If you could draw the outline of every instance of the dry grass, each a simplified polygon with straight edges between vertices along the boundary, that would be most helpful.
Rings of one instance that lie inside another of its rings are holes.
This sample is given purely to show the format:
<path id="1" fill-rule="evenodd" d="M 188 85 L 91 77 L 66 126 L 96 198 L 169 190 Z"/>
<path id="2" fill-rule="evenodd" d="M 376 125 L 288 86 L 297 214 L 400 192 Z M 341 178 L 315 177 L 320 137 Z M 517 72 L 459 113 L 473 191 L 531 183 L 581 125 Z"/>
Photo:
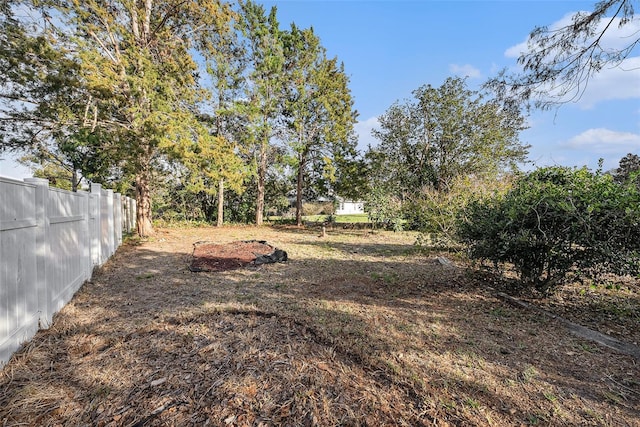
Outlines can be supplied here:
<path id="1" fill-rule="evenodd" d="M 0 378 L 0 425 L 292 425 L 495 425 L 595 425 L 640 426 L 640 370 L 637 360 L 572 336 L 556 321 L 511 306 L 494 296 L 483 277 L 460 267 L 446 266 L 414 250 L 410 233 L 329 232 L 324 239 L 312 230 L 239 227 L 161 230 L 151 241 L 123 246 L 113 257 L 55 318 L 53 325 L 26 344 L 3 369 Z M 569 288 L 556 299 L 537 302 L 583 320 L 586 311 L 607 308 L 618 317 L 593 316 L 601 321 L 589 325 L 632 342 L 640 342 L 637 313 L 640 301 L 637 282 L 622 290 L 595 299 L 596 288 L 580 293 Z M 215 273 L 192 273 L 188 269 L 193 242 L 205 240 L 223 243 L 250 239 L 266 240 L 289 253 L 289 262 Z"/>

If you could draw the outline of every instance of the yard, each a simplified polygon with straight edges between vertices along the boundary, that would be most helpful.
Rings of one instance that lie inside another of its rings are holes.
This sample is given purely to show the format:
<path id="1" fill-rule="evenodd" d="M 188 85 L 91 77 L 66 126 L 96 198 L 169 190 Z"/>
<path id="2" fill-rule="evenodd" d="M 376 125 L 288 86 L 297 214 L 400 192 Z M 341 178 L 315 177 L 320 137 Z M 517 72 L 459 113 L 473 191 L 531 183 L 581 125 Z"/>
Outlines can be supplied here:
<path id="1" fill-rule="evenodd" d="M 321 238 L 317 229 L 249 227 L 161 229 L 152 240 L 126 243 L 56 317 L 50 329 L 40 331 L 3 368 L 0 377 L 0 425 L 224 425 L 371 425 L 478 425 L 482 426 L 567 425 L 640 426 L 640 360 L 572 335 L 560 321 L 507 303 L 496 295 L 502 285 L 490 275 L 469 269 L 453 254 L 444 254 L 453 264 L 439 263 L 438 254 L 417 252 L 412 233 L 334 229 Z M 633 345 L 640 344 L 640 285 L 629 281 L 618 287 L 568 287 L 552 298 L 528 301 L 573 321 Z M 227 243 L 251 239 L 264 240 L 288 253 L 289 261 L 220 272 L 193 272 L 188 269 L 195 241 Z"/>

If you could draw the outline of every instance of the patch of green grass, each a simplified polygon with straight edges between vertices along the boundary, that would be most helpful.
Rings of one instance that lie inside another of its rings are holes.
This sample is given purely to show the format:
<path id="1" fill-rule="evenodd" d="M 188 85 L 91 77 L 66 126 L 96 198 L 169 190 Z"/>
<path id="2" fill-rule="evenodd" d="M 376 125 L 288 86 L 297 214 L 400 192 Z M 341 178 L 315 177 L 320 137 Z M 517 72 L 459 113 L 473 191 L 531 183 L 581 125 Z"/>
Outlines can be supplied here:
<path id="1" fill-rule="evenodd" d="M 441 405 L 446 409 L 453 410 L 457 407 L 456 402 L 452 400 L 445 399 L 441 401 Z"/>
<path id="2" fill-rule="evenodd" d="M 534 367 L 530 365 L 522 371 L 519 375 L 519 378 L 522 383 L 528 383 L 530 382 L 538 376 L 538 372 L 535 367 Z"/>
<path id="3" fill-rule="evenodd" d="M 385 362 L 388 368 L 394 375 L 398 375 L 399 376 L 401 374 L 402 370 L 397 364 L 389 360 L 385 360 L 384 362 Z"/>
<path id="4" fill-rule="evenodd" d="M 365 223 L 370 222 L 368 214 L 360 214 L 338 215 L 334 215 L 334 222 L 339 223 Z"/>
<path id="5" fill-rule="evenodd" d="M 490 310 L 490 314 L 496 317 L 507 317 L 507 313 L 505 309 L 501 307 L 497 307 Z"/>
<path id="6" fill-rule="evenodd" d="M 465 399 L 465 404 L 470 407 L 474 409 L 475 409 L 479 408 L 480 404 L 478 401 L 470 397 Z"/>
<path id="7" fill-rule="evenodd" d="M 543 420 L 536 414 L 530 414 L 527 416 L 527 420 L 529 424 L 530 425 L 537 425 Z"/>
<path id="8" fill-rule="evenodd" d="M 331 220 L 335 223 L 366 223 L 370 222 L 369 219 L 368 214 L 358 214 L 336 215 L 314 215 L 304 216 L 303 219 L 304 221 L 313 222 L 327 222 Z"/>
<path id="9" fill-rule="evenodd" d="M 176 229 L 183 228 L 187 228 L 208 227 L 212 225 L 212 223 L 203 219 L 195 219 L 173 218 L 158 218 L 153 221 L 154 227 L 159 228 L 172 228 Z"/>
<path id="10" fill-rule="evenodd" d="M 380 280 L 384 282 L 386 284 L 393 284 L 397 282 L 400 276 L 396 273 L 384 273 L 372 272 L 371 274 L 371 278 L 376 281 Z"/>
<path id="11" fill-rule="evenodd" d="M 586 343 L 580 343 L 579 346 L 580 349 L 585 352 L 589 353 L 593 353 L 597 351 L 598 350 L 597 347 L 591 345 Z"/>
<path id="12" fill-rule="evenodd" d="M 343 224 L 356 223 L 369 223 L 370 221 L 367 213 L 362 214 L 333 215 L 311 215 L 303 216 L 303 221 L 308 222 L 320 223 L 332 221 L 335 223 Z M 287 221 L 279 216 L 269 216 L 268 221 L 279 222 Z M 291 223 L 296 222 L 293 218 Z"/>
<path id="13" fill-rule="evenodd" d="M 609 392 L 605 391 L 603 394 L 605 399 L 610 402 L 617 405 L 621 403 L 622 400 L 620 396 L 616 394 Z"/>

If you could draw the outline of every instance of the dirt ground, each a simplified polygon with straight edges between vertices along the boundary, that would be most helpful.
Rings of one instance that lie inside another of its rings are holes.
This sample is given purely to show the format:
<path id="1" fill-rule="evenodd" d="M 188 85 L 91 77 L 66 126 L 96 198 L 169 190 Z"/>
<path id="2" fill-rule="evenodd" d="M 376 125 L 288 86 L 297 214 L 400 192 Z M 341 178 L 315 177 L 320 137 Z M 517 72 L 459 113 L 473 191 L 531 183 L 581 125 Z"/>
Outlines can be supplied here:
<path id="1" fill-rule="evenodd" d="M 191 272 L 216 272 L 232 270 L 248 266 L 252 264 L 257 266 L 256 259 L 273 254 L 278 249 L 266 243 L 266 241 L 248 240 L 250 241 L 239 241 L 224 243 L 218 243 L 203 241 L 194 243 L 194 247 L 190 267 Z"/>
<path id="2" fill-rule="evenodd" d="M 534 311 L 518 308 L 495 296 L 503 285 L 491 276 L 469 268 L 456 255 L 419 252 L 413 245 L 416 236 L 409 233 L 373 232 L 365 230 L 329 230 L 324 238 L 315 229 L 230 227 L 226 228 L 160 229 L 155 237 L 144 242 L 129 241 L 86 283 L 46 330 L 41 330 L 3 367 L 0 376 L 0 425 L 94 426 L 269 426 L 274 425 L 415 426 L 419 425 L 458 426 L 640 426 L 640 360 L 572 335 L 563 323 Z M 634 345 L 640 344 L 640 287 L 635 280 L 607 287 L 567 286 L 552 298 L 527 300 L 578 323 Z M 256 239 L 287 251 L 289 261 L 214 272 L 190 271 L 195 241 L 223 244 Z M 436 257 L 445 255 L 453 264 L 442 264 Z"/>

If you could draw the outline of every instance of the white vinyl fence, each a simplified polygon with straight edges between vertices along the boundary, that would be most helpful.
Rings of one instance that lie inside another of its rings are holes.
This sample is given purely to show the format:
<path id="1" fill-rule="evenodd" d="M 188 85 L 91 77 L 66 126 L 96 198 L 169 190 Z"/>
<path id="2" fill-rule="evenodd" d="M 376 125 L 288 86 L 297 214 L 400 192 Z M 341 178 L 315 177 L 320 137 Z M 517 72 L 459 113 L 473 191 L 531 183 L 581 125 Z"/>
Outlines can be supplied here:
<path id="1" fill-rule="evenodd" d="M 90 279 L 94 267 L 102 265 L 115 251 L 122 242 L 123 231 L 132 232 L 135 222 L 135 200 L 101 188 L 100 184 L 92 184 L 90 192 L 72 192 L 49 187 L 47 179 L 29 178 L 21 181 L 0 177 L 0 366 L 6 362 L 22 343 L 30 339 L 40 327 L 46 328 L 51 324 L 53 315 L 63 307 L 86 280 Z"/>

